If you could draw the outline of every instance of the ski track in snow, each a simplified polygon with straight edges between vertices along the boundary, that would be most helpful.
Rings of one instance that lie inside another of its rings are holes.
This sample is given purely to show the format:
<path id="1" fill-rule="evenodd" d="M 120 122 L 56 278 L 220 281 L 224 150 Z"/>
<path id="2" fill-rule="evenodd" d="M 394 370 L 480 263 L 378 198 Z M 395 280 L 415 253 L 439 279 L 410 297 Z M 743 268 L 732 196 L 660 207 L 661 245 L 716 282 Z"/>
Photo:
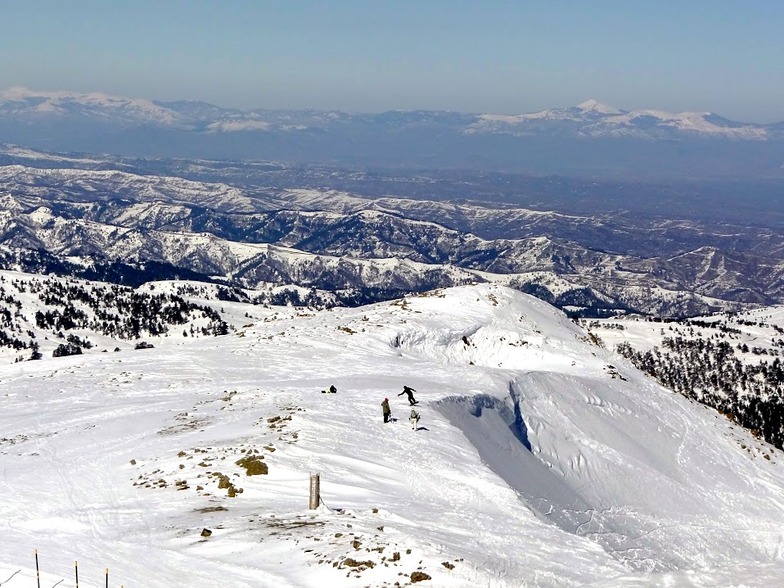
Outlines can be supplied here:
<path id="1" fill-rule="evenodd" d="M 267 310 L 255 324 L 218 339 L 157 341 L 154 349 L 51 359 L 3 366 L 0 420 L 0 583 L 19 569 L 23 570 L 2 586 L 25 586 L 34 581 L 33 550 L 38 547 L 47 585 L 71 577 L 74 559 L 80 564 L 80 587 L 100 586 L 107 566 L 115 584 L 153 586 L 392 586 L 420 568 L 431 576 L 430 586 L 711 586 L 753 581 L 752 586 L 784 583 L 782 471 L 778 451 L 770 461 L 750 458 L 738 443 L 761 444 L 714 413 L 658 387 L 613 353 L 590 345 L 582 330 L 546 304 L 502 287 L 484 285 L 460 288 L 368 307 L 306 313 L 293 309 Z M 415 387 L 422 419 L 416 432 L 410 427 L 403 383 Z M 263 455 L 269 475 L 249 476 L 234 462 L 246 455 Z M 322 507 L 307 511 L 307 479 L 320 472 Z M 241 493 L 230 499 L 214 474 L 223 473 Z M 389 397 L 395 421 L 384 425 L 379 402 Z M 340 564 L 348 558 L 374 563 L 361 569 Z M 339 393 L 321 394 L 332 383 Z"/>

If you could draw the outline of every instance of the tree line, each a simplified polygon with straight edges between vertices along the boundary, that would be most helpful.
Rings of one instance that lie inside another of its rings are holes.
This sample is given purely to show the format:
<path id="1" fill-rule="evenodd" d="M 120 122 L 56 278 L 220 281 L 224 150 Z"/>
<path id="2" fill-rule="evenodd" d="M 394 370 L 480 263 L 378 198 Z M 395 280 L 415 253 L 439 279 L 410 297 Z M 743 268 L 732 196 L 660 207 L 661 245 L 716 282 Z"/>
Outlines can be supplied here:
<path id="1" fill-rule="evenodd" d="M 645 351 L 636 351 L 627 341 L 618 345 L 616 350 L 630 360 L 637 367 L 655 378 L 663 385 L 689 398 L 716 409 L 766 441 L 780 449 L 784 448 L 784 367 L 778 355 L 771 360 L 761 358 L 771 352 L 755 353 L 759 359 L 753 362 L 742 362 L 735 351 L 746 352 L 742 343 L 734 346 L 728 341 L 676 336 L 663 338 L 661 346 Z"/>
<path id="2" fill-rule="evenodd" d="M 190 324 L 190 335 L 214 336 L 228 334 L 229 326 L 217 310 L 208 306 L 196 304 L 174 294 L 140 292 L 125 286 L 106 284 L 83 283 L 48 278 L 24 280 L 18 279 L 0 281 L 0 346 L 20 350 L 31 349 L 30 359 L 40 359 L 40 347 L 31 323 L 39 330 L 45 331 L 64 341 L 54 351 L 54 356 L 73 355 L 93 346 L 88 339 L 80 337 L 71 331 L 84 330 L 123 340 L 139 339 L 144 336 L 162 336 L 170 332 L 172 328 Z M 27 315 L 18 294 L 34 295 L 41 305 L 31 316 Z M 16 289 L 17 296 L 11 294 Z"/>

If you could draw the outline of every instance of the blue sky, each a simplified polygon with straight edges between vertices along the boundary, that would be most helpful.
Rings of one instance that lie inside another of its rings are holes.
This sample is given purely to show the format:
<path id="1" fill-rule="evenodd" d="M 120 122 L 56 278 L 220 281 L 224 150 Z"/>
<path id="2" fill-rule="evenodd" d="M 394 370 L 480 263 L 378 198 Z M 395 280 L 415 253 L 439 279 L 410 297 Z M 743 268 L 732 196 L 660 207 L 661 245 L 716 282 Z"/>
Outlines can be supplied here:
<path id="1" fill-rule="evenodd" d="M 428 109 L 476 112 L 515 113 L 572 105 L 591 97 L 625 109 L 709 110 L 734 119 L 759 122 L 784 121 L 784 2 L 779 0 L 475 0 L 399 0 L 395 1 L 355 0 L 221 0 L 0 0 L 0 87 L 25 86 L 39 90 L 69 89 L 166 100 L 192 98 L 240 108 L 310 108 L 376 112 L 393 109 Z"/>

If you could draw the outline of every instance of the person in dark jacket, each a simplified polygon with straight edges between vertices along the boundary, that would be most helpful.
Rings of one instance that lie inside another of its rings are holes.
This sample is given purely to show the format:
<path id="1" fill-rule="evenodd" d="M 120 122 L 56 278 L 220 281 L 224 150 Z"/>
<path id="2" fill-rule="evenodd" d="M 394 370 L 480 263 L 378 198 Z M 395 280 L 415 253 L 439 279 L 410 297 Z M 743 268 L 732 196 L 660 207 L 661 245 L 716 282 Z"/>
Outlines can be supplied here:
<path id="1" fill-rule="evenodd" d="M 404 385 L 403 390 L 398 396 L 406 394 L 409 402 L 412 407 L 419 402 L 415 400 L 413 393 L 417 391 L 409 386 Z"/>
<path id="2" fill-rule="evenodd" d="M 391 418 L 391 411 L 389 403 L 388 398 L 385 398 L 381 404 L 382 408 L 384 423 L 390 422 Z"/>

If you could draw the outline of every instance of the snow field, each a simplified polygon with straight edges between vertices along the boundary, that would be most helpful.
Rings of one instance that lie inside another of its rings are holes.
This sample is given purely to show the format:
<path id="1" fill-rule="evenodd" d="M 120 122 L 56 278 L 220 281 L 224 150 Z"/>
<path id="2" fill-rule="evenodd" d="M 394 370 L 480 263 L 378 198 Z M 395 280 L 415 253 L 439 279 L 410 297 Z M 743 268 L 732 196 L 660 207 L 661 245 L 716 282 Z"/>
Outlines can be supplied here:
<path id="1" fill-rule="evenodd" d="M 418 585 L 439 587 L 708 585 L 710 580 L 782 579 L 783 469 L 777 460 L 750 460 L 737 442 L 760 443 L 710 411 L 659 388 L 611 352 L 591 345 L 582 330 L 544 303 L 502 287 L 485 285 L 457 288 L 387 304 L 319 312 L 224 305 L 228 314 L 250 312 L 257 319 L 237 333 L 213 339 L 161 338 L 153 349 L 26 362 L 0 367 L 0 519 L 3 533 L 0 574 L 24 568 L 7 586 L 29 585 L 33 549 L 39 548 L 51 584 L 71 574 L 74 559 L 80 561 L 80 586 L 102 585 L 104 567 L 124 586 L 389 586 L 410 584 L 414 571 L 432 577 Z M 410 428 L 403 384 L 414 386 L 422 418 L 418 432 Z M 323 507 L 307 510 L 309 474 L 320 473 Z M 249 476 L 235 461 L 251 455 L 268 465 L 268 475 Z M 379 402 L 388 396 L 396 422 L 383 424 Z M 332 383 L 339 393 L 321 394 Z"/>

